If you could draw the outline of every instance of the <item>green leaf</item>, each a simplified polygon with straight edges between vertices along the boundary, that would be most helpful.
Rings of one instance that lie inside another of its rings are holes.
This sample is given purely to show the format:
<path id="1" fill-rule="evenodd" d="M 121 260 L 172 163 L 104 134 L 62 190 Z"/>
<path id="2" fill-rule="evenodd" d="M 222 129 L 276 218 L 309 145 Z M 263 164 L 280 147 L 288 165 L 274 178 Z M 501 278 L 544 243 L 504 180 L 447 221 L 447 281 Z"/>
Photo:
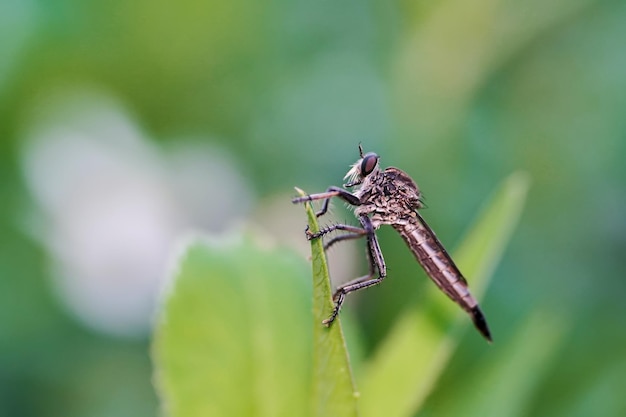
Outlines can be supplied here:
<path id="1" fill-rule="evenodd" d="M 540 382 L 545 376 L 551 362 L 562 343 L 567 327 L 563 319 L 545 311 L 538 311 L 529 317 L 503 349 L 499 349 L 496 355 L 487 355 L 476 368 L 481 372 L 470 373 L 460 384 L 448 388 L 454 393 L 454 401 L 442 401 L 432 410 L 435 415 L 451 416 L 462 415 L 468 417 L 512 417 L 528 415 L 531 411 L 528 406 L 532 397 L 540 387 Z"/>
<path id="2" fill-rule="evenodd" d="M 310 288 L 306 263 L 297 255 L 285 249 L 266 249 L 247 237 L 213 242 L 198 240 L 189 245 L 180 264 L 156 329 L 153 344 L 156 383 L 166 414 L 175 417 L 236 416 L 283 416 L 308 415 L 311 384 L 311 353 Z"/>
<path id="3" fill-rule="evenodd" d="M 340 319 L 339 316 L 329 328 L 321 324 L 331 314 L 333 307 L 330 279 L 322 239 L 313 239 L 311 243 L 313 279 L 313 389 L 312 395 L 313 409 L 313 416 L 325 417 L 330 416 L 337 417 L 358 415 L 357 408 L 357 396 Z M 310 204 L 305 204 L 310 230 L 314 233 L 320 230 L 316 218 Z"/>
<path id="4" fill-rule="evenodd" d="M 623 393 L 624 386 L 626 386 L 626 358 L 622 357 L 616 358 L 600 369 L 595 369 L 591 375 L 587 375 L 580 377 L 580 387 L 570 395 L 561 397 L 556 400 L 557 409 L 544 414 L 559 417 L 584 417 L 597 415 L 608 416 L 626 416 L 626 397 Z"/>
<path id="5" fill-rule="evenodd" d="M 401 317 L 364 369 L 363 377 L 359 384 L 361 388 L 361 409 L 365 416 L 403 417 L 412 415 L 419 409 L 426 397 L 430 393 L 458 343 L 463 329 L 471 325 L 471 319 L 432 285 L 427 305 L 414 306 Z M 479 217 L 456 253 L 455 260 L 468 279 L 472 292 L 477 296 L 483 293 L 519 219 L 529 184 L 527 176 L 521 172 L 510 176 L 500 188 Z"/>

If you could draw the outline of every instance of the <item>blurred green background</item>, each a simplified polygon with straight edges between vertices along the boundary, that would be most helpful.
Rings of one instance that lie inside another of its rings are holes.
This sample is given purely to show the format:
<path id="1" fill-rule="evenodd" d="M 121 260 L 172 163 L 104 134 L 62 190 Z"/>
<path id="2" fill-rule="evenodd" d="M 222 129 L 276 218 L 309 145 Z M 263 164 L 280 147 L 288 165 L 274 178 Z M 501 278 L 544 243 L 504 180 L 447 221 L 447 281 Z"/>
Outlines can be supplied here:
<path id="1" fill-rule="evenodd" d="M 467 0 L 429 1 L 196 1 L 81 2 L 74 0 L 5 0 L 0 3 L 0 365 L 0 416 L 152 416 L 157 414 L 157 398 L 152 387 L 148 342 L 158 289 L 169 272 L 178 237 L 196 229 L 215 235 L 245 222 L 285 244 L 303 245 L 303 210 L 288 203 L 295 184 L 312 193 L 340 180 L 357 155 L 357 143 L 381 155 L 382 164 L 404 168 L 420 185 L 429 207 L 423 214 L 450 250 L 501 178 L 520 168 L 530 173 L 533 183 L 524 217 L 483 303 L 496 343 L 487 349 L 480 338 L 470 332 L 422 414 L 431 415 L 452 396 L 448 387 L 462 389 L 464 375 L 479 373 L 478 360 L 485 362 L 534 311 L 562 320 L 564 339 L 519 415 L 546 416 L 626 415 L 626 302 L 626 219 L 626 2 L 593 0 L 529 1 Z M 427 281 L 394 231 L 382 230 L 382 245 L 389 267 L 389 281 L 346 307 L 361 322 L 367 352 L 375 346 L 404 305 L 420 298 Z M 337 279 L 347 279 L 365 267 L 359 248 L 340 257 L 344 265 Z M 337 203 L 335 212 L 342 221 L 351 217 Z"/>

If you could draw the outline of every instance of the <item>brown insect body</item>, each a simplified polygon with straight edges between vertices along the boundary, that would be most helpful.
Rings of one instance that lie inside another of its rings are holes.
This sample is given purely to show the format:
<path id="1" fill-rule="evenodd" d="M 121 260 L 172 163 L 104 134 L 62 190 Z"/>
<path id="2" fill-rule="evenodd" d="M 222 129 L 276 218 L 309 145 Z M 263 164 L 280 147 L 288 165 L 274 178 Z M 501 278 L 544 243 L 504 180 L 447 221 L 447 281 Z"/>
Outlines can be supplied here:
<path id="1" fill-rule="evenodd" d="M 469 313 L 476 327 L 487 340 L 492 340 L 486 321 L 476 301 L 468 290 L 467 282 L 435 234 L 416 210 L 424 207 L 418 186 L 407 174 L 398 168 L 392 167 L 380 170 L 378 166 L 378 155 L 371 153 L 364 155 L 361 150 L 361 157 L 346 175 L 350 180 L 346 187 L 357 187 L 353 193 L 337 187 L 330 187 L 327 192 L 294 199 L 295 203 L 325 198 L 324 206 L 317 216 L 323 215 L 327 211 L 329 198 L 335 196 L 342 198 L 354 207 L 354 212 L 364 228 L 338 224 L 325 229 L 316 234 L 307 233 L 308 239 L 320 237 L 334 230 L 342 230 L 349 233 L 335 238 L 326 243 L 326 248 L 342 240 L 366 237 L 368 244 L 367 248 L 370 261 L 370 274 L 356 279 L 339 287 L 334 297 L 336 305 L 332 315 L 324 323 L 328 325 L 335 319 L 346 295 L 351 292 L 380 283 L 386 275 L 386 266 L 374 231 L 382 225 L 390 225 L 400 234 L 415 257 L 427 274 L 446 295 Z M 373 278 L 377 269 L 379 277 Z"/>

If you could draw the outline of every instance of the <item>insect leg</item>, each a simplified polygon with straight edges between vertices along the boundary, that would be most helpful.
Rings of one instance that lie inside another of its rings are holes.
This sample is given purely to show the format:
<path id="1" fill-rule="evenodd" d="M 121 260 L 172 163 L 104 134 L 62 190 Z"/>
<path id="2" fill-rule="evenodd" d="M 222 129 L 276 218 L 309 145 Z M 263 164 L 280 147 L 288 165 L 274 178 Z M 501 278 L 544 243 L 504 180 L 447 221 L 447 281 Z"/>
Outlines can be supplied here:
<path id="1" fill-rule="evenodd" d="M 374 228 L 368 216 L 361 216 L 359 219 L 367 234 L 368 245 L 367 246 L 367 257 L 369 262 L 370 272 L 369 274 L 346 283 L 338 287 L 333 297 L 335 302 L 335 306 L 329 318 L 323 321 L 323 324 L 329 326 L 336 318 L 347 294 L 368 287 L 379 284 L 386 276 L 386 265 L 376 236 L 374 232 Z M 378 278 L 372 279 L 375 273 L 378 269 Z"/>
<path id="2" fill-rule="evenodd" d="M 340 230 L 348 232 L 346 234 L 334 237 L 324 244 L 323 250 L 326 251 L 333 245 L 341 241 L 347 240 L 358 239 L 367 236 L 367 231 L 361 228 L 348 225 L 340 224 L 336 224 L 322 229 L 319 232 L 315 233 L 310 232 L 308 226 L 305 232 L 308 240 L 320 237 L 335 230 Z"/>
<path id="3" fill-rule="evenodd" d="M 317 200 L 325 200 L 321 209 L 315 214 L 318 218 L 327 212 L 330 200 L 333 197 L 338 197 L 352 205 L 360 205 L 361 203 L 358 197 L 346 190 L 335 186 L 331 186 L 323 193 L 312 194 L 292 199 L 292 203 L 296 204 L 306 202 Z"/>
<path id="4" fill-rule="evenodd" d="M 322 236 L 333 231 L 338 230 L 346 231 L 352 233 L 354 233 L 357 237 L 361 237 L 367 234 L 367 230 L 357 227 L 349 225 L 341 224 L 336 224 L 320 229 L 320 231 L 315 233 L 311 232 L 308 228 L 305 231 L 308 241 Z"/>
<path id="5" fill-rule="evenodd" d="M 362 234 L 350 234 L 346 233 L 346 234 L 334 237 L 326 242 L 323 247 L 324 251 L 327 251 L 330 247 L 336 243 L 346 240 L 349 240 L 362 238 L 366 235 Z"/>

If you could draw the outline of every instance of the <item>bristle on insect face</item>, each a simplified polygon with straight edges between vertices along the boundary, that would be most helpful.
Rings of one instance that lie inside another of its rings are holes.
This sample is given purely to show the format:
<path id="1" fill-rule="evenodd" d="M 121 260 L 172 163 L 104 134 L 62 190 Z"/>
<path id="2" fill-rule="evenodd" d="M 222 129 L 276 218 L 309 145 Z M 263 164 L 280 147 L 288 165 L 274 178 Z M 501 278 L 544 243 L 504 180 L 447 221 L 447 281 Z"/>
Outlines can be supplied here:
<path id="1" fill-rule="evenodd" d="M 347 180 L 348 183 L 353 183 L 357 182 L 360 178 L 361 174 L 360 169 L 362 158 L 361 158 L 354 163 L 344 177 L 344 180 Z"/>

